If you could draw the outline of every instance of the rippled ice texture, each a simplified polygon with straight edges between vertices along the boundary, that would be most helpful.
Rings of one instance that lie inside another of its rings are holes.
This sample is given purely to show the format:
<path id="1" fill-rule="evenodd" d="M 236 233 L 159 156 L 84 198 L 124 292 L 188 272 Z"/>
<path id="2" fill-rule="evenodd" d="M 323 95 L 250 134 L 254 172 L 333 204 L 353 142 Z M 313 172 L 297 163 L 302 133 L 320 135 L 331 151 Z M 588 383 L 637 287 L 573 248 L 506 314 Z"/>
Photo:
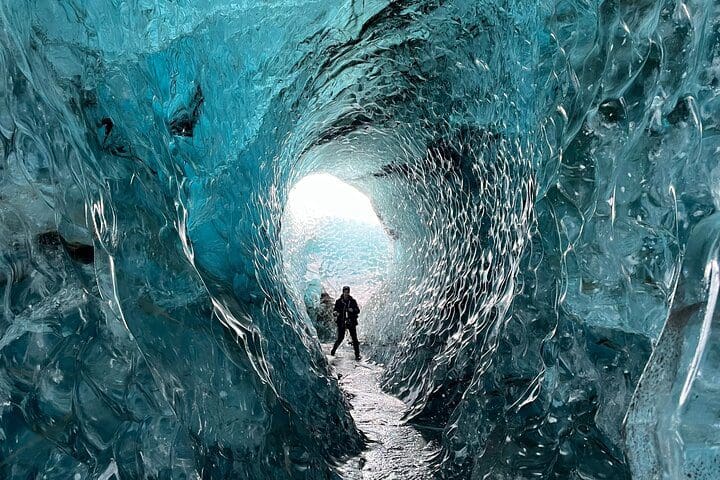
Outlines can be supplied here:
<path id="1" fill-rule="evenodd" d="M 718 390 L 720 379 L 716 303 L 718 292 L 718 94 L 720 90 L 720 15 L 713 1 L 372 1 L 219 1 L 1 0 L 0 7 L 0 282 L 4 299 L 0 321 L 0 477 L 5 478 L 186 478 L 324 478 L 334 475 L 333 459 L 358 452 L 362 443 L 314 336 L 302 320 L 302 305 L 288 303 L 279 237 L 283 204 L 292 183 L 312 172 L 332 173 L 368 194 L 395 243 L 395 263 L 381 293 L 364 309 L 363 330 L 388 364 L 383 386 L 408 404 L 408 419 L 437 433 L 441 447 L 434 466 L 447 478 L 719 478 Z"/>

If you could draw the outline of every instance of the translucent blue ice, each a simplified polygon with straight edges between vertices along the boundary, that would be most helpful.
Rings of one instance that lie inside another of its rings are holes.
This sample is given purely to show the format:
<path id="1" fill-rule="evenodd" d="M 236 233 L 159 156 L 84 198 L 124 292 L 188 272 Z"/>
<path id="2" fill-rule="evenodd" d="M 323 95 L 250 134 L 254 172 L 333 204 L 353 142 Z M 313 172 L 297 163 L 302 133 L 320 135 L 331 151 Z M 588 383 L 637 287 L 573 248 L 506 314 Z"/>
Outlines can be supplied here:
<path id="1" fill-rule="evenodd" d="M 719 461 L 717 340 L 719 147 L 720 9 L 711 0 L 528 0 L 416 1 L 0 0 L 0 469 L 0 478 L 327 478 L 335 475 L 335 459 L 361 450 L 363 443 L 290 280 L 296 274 L 282 261 L 281 220 L 289 189 L 306 174 L 330 173 L 368 194 L 394 245 L 394 262 L 360 320 L 368 350 L 388 364 L 383 386 L 407 403 L 407 418 L 441 446 L 433 465 L 446 478 L 717 478 Z"/>

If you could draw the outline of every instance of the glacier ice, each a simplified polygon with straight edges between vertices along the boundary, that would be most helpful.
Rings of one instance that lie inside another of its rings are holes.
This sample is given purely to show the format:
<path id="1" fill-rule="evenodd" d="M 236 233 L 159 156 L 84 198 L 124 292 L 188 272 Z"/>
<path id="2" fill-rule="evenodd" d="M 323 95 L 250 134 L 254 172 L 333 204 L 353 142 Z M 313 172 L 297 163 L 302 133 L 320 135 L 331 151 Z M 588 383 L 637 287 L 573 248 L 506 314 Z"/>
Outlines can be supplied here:
<path id="1" fill-rule="evenodd" d="M 368 195 L 394 245 L 392 262 L 360 320 L 370 349 L 387 364 L 382 386 L 407 404 L 406 419 L 440 444 L 433 468 L 444 478 L 716 478 L 718 470 L 716 305 L 718 288 L 718 99 L 720 95 L 720 7 L 712 0 L 472 0 L 259 1 L 249 0 L 0 0 L 0 207 L 0 478 L 333 478 L 337 459 L 357 453 L 364 446 L 336 380 L 331 376 L 283 255 L 282 214 L 291 187 L 309 174 L 330 173 Z M 332 256 L 338 242 L 327 242 L 306 252 Z"/>
<path id="2" fill-rule="evenodd" d="M 628 412 L 627 427 L 627 452 L 634 472 L 641 478 L 714 478 L 720 476 L 720 463 L 712 452 L 717 449 L 718 428 L 713 415 L 718 409 L 718 374 L 717 329 L 718 319 L 717 302 L 720 289 L 720 215 L 714 213 L 698 223 L 690 234 L 671 311 L 638 386 Z"/>

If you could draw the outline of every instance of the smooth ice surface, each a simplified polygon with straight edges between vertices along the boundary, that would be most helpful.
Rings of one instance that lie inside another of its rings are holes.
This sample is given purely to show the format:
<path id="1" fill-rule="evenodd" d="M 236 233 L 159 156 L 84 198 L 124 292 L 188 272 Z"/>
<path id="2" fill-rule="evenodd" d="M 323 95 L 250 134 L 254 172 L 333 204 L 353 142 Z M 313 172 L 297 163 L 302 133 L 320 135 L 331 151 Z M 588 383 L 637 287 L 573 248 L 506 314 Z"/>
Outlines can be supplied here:
<path id="1" fill-rule="evenodd" d="M 381 384 L 406 404 L 405 417 L 440 446 L 429 468 L 448 478 L 716 478 L 720 447 L 717 406 L 718 192 L 719 188 L 720 8 L 712 0 L 537 0 L 408 1 L 0 0 L 0 418 L 0 478 L 333 478 L 338 463 L 361 452 L 363 444 L 293 286 L 282 252 L 301 245 L 281 242 L 282 217 L 290 187 L 309 174 L 331 174 L 368 195 L 393 246 L 392 263 L 363 309 L 360 328 L 376 359 L 388 364 Z M 306 252 L 341 253 L 336 241 Z M 357 235 L 358 248 L 367 253 L 368 240 Z"/>
<path id="2" fill-rule="evenodd" d="M 715 213 L 700 222 L 691 232 L 673 305 L 666 324 L 640 381 L 628 414 L 627 451 L 634 471 L 639 478 L 716 478 L 720 476 L 720 463 L 717 454 L 720 430 L 716 417 L 720 407 L 719 389 L 720 364 L 718 296 L 720 292 L 720 214 Z"/>

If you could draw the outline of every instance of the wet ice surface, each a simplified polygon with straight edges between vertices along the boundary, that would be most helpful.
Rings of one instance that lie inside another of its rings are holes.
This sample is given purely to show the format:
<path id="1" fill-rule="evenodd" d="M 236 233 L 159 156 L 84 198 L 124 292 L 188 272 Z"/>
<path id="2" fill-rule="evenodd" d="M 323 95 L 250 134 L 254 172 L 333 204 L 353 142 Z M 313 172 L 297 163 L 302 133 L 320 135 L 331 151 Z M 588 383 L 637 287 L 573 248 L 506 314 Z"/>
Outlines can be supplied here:
<path id="1" fill-rule="evenodd" d="M 323 344 L 323 349 L 334 374 L 338 376 L 341 388 L 349 398 L 352 408 L 351 413 L 358 427 L 368 438 L 369 442 L 366 450 L 344 462 L 338 470 L 344 479 L 357 480 L 392 479 L 427 479 L 432 478 L 429 467 L 424 460 L 433 450 L 432 443 L 428 443 L 414 427 L 403 423 L 401 419 L 406 407 L 403 402 L 381 390 L 378 381 L 384 370 L 383 366 L 367 360 L 355 361 L 350 347 L 346 345 L 340 346 L 335 357 L 329 355 L 332 344 Z"/>

